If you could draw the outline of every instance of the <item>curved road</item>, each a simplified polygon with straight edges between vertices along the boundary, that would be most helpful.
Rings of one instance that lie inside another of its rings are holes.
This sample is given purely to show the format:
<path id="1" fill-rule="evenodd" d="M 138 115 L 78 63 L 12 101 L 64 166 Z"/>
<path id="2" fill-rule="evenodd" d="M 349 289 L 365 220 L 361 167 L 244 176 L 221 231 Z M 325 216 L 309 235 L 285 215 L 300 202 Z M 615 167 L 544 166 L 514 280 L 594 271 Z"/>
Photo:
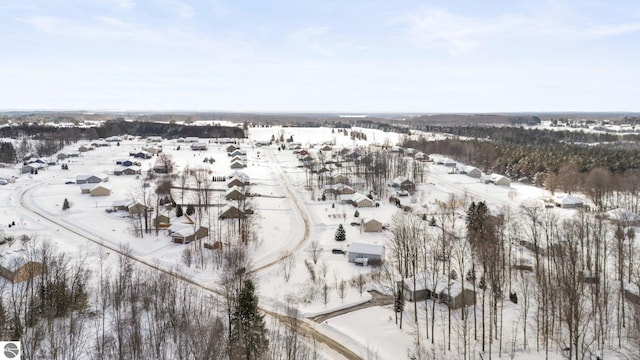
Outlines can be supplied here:
<path id="1" fill-rule="evenodd" d="M 21 207 L 27 211 L 54 225 L 101 247 L 128 258 L 138 263 L 171 276 L 206 291 L 219 296 L 223 295 L 219 289 L 207 286 L 181 274 L 157 265 L 96 239 L 83 233 L 78 229 L 57 221 L 56 219 L 36 209 L 28 204 L 25 200 L 25 196 L 41 183 L 36 183 L 20 191 L 19 196 L 19 202 Z M 301 248 L 308 239 L 310 234 L 310 222 L 309 217 L 297 196 L 290 187 L 280 167 L 276 165 L 272 152 L 270 151 L 270 157 L 272 161 L 272 165 L 281 184 L 289 195 L 298 212 L 302 218 L 305 225 L 305 230 L 302 239 L 293 249 L 293 253 Z M 306 335 L 313 338 L 317 341 L 322 343 L 345 358 L 351 360 L 358 360 L 362 358 L 352 351 L 337 341 L 318 331 L 308 324 L 303 321 L 298 319 L 300 327 Z M 274 265 L 283 260 L 287 256 L 283 256 L 255 269 L 250 272 L 254 273 Z M 286 316 L 261 308 L 263 312 L 280 320 L 284 320 Z"/>

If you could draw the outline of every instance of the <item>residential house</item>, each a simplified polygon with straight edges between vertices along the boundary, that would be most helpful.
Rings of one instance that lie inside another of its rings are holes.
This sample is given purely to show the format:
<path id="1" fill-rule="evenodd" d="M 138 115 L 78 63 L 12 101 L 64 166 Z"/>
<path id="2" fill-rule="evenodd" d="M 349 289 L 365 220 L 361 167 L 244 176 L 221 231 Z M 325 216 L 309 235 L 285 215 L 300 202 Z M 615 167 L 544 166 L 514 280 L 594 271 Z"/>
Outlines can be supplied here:
<path id="1" fill-rule="evenodd" d="M 429 156 L 423 152 L 419 152 L 415 154 L 414 158 L 419 161 L 429 161 Z"/>
<path id="2" fill-rule="evenodd" d="M 626 209 L 622 208 L 617 208 L 606 212 L 605 216 L 613 222 L 621 224 L 624 226 L 636 226 L 640 225 L 640 216 Z"/>
<path id="3" fill-rule="evenodd" d="M 330 176 L 330 177 L 332 184 L 349 184 L 349 179 L 347 175 L 342 174 L 338 173 L 335 173 Z"/>
<path id="4" fill-rule="evenodd" d="M 457 163 L 453 160 L 449 158 L 440 158 L 437 162 L 438 165 L 443 165 L 447 167 L 456 167 L 457 165 Z"/>
<path id="5" fill-rule="evenodd" d="M 581 208 L 585 205 L 584 204 L 582 200 L 576 197 L 569 195 L 566 195 L 562 196 L 557 196 L 554 198 L 554 202 L 557 207 L 564 208 Z"/>
<path id="6" fill-rule="evenodd" d="M 231 204 L 227 204 L 221 209 L 219 217 L 221 219 L 239 218 L 244 216 L 244 212 L 235 206 Z"/>
<path id="7" fill-rule="evenodd" d="M 354 189 L 347 185 L 339 183 L 334 185 L 329 184 L 324 186 L 324 192 L 328 194 L 338 194 L 336 195 L 353 194 L 357 192 Z"/>
<path id="8" fill-rule="evenodd" d="M 161 142 L 163 140 L 162 136 L 148 136 L 146 140 L 148 141 L 146 142 Z"/>
<path id="9" fill-rule="evenodd" d="M 137 175 L 141 174 L 141 168 L 137 166 L 124 166 L 114 169 L 114 172 L 113 170 L 114 175 Z"/>
<path id="10" fill-rule="evenodd" d="M 112 207 L 114 211 L 128 211 L 130 206 L 134 204 L 134 202 L 130 200 L 117 200 L 112 202 Z"/>
<path id="11" fill-rule="evenodd" d="M 154 222 L 155 226 L 162 229 L 167 228 L 170 226 L 170 219 L 168 216 L 164 215 L 159 215 L 155 217 Z"/>
<path id="12" fill-rule="evenodd" d="M 452 309 L 458 309 L 464 306 L 471 306 L 475 305 L 476 294 L 473 290 L 467 286 L 463 289 L 461 283 L 451 280 L 444 276 L 431 274 L 424 277 L 417 277 L 414 282 L 414 278 L 407 278 L 403 280 L 403 284 L 405 299 L 413 302 L 428 299 L 436 299 L 438 302 L 446 304 Z"/>
<path id="13" fill-rule="evenodd" d="M 191 143 L 191 150 L 198 151 L 202 151 L 207 150 L 207 144 L 202 142 L 193 142 L 195 143 Z"/>
<path id="14" fill-rule="evenodd" d="M 399 176 L 395 178 L 394 178 L 390 184 L 390 186 L 396 188 L 400 188 L 400 190 L 405 191 L 414 192 L 415 190 L 415 184 L 405 176 Z"/>
<path id="15" fill-rule="evenodd" d="M 102 182 L 108 182 L 109 178 L 107 175 L 78 175 L 76 178 L 76 183 L 79 184 L 94 184 Z"/>
<path id="16" fill-rule="evenodd" d="M 369 262 L 376 262 L 381 263 L 384 257 L 384 246 L 380 244 L 374 243 L 353 242 L 349 247 L 348 256 L 348 262 L 361 264 Z"/>
<path id="17" fill-rule="evenodd" d="M 149 209 L 143 204 L 138 202 L 134 203 L 132 202 L 128 207 L 128 212 L 130 216 L 135 216 L 142 215 L 149 210 L 153 210 L 154 209 Z"/>
<path id="18" fill-rule="evenodd" d="M 235 177 L 237 177 L 246 184 L 248 185 L 250 182 L 250 178 L 245 172 L 237 170 L 234 170 L 228 177 L 229 179 Z"/>
<path id="19" fill-rule="evenodd" d="M 225 195 L 225 199 L 228 200 L 244 200 L 245 198 L 245 194 L 243 190 L 237 186 L 233 186 L 226 191 Z"/>
<path id="20" fill-rule="evenodd" d="M 225 148 L 228 153 L 230 153 L 234 151 L 238 148 L 240 148 L 233 144 L 229 144 L 231 145 L 226 146 L 226 148 Z"/>
<path id="21" fill-rule="evenodd" d="M 237 161 L 238 162 L 245 162 L 247 158 L 239 156 L 235 156 L 229 161 L 232 163 Z"/>
<path id="22" fill-rule="evenodd" d="M 201 239 L 209 235 L 208 228 L 202 226 L 194 230 L 193 226 L 189 226 L 182 229 L 178 231 L 176 231 L 171 234 L 172 242 L 177 243 L 183 244 L 187 244 L 193 241 Z"/>
<path id="23" fill-rule="evenodd" d="M 2 261 L 2 265 L 0 265 L 0 276 L 14 283 L 17 283 L 29 280 L 42 274 L 44 269 L 43 264 L 37 261 L 28 261 L 24 255 L 20 254 L 13 256 L 5 254 L 6 255 L 0 257 L 0 261 Z"/>
<path id="24" fill-rule="evenodd" d="M 100 184 L 94 186 L 89 190 L 89 194 L 92 196 L 107 196 L 111 195 L 111 189 L 108 187 L 104 185 Z"/>
<path id="25" fill-rule="evenodd" d="M 150 154 L 155 155 L 156 155 L 162 152 L 162 148 L 154 146 L 150 146 L 152 147 L 142 147 L 142 150 Z"/>
<path id="26" fill-rule="evenodd" d="M 229 153 L 228 152 L 228 156 L 234 157 L 235 156 L 246 156 L 246 152 L 242 150 L 238 149 L 237 149 L 233 151 Z"/>
<path id="27" fill-rule="evenodd" d="M 339 199 L 340 203 L 345 204 L 350 204 L 356 207 L 375 207 L 375 202 L 371 199 L 364 195 L 360 193 L 355 193 L 353 194 L 347 194 L 339 195 Z"/>
<path id="28" fill-rule="evenodd" d="M 361 230 L 364 232 L 381 232 L 383 229 L 383 224 L 379 221 L 375 219 L 371 218 L 365 218 L 361 219 Z"/>
<path id="29" fill-rule="evenodd" d="M 481 178 L 482 174 L 482 173 L 478 168 L 471 166 L 461 166 L 458 170 L 461 174 L 465 174 L 470 177 L 475 178 Z"/>
<path id="30" fill-rule="evenodd" d="M 483 177 L 483 181 L 486 183 L 491 183 L 495 185 L 502 186 L 510 186 L 511 182 L 510 179 L 504 176 L 499 174 L 494 173 Z"/>
<path id="31" fill-rule="evenodd" d="M 245 163 L 241 161 L 235 161 L 230 164 L 231 169 L 241 169 L 245 167 L 246 167 Z"/>
<path id="32" fill-rule="evenodd" d="M 35 174 L 39 171 L 46 169 L 47 165 L 39 163 L 29 163 L 31 164 L 24 165 L 21 169 L 21 173 L 24 174 Z"/>
<path id="33" fill-rule="evenodd" d="M 233 186 L 240 187 L 244 187 L 246 184 L 241 178 L 234 176 L 227 181 L 227 187 L 230 188 L 235 187 Z"/>
<path id="34" fill-rule="evenodd" d="M 149 152 L 145 151 L 132 151 L 134 152 L 130 152 L 130 156 L 132 156 L 135 158 L 147 159 L 151 159 L 152 157 L 152 156 Z"/>

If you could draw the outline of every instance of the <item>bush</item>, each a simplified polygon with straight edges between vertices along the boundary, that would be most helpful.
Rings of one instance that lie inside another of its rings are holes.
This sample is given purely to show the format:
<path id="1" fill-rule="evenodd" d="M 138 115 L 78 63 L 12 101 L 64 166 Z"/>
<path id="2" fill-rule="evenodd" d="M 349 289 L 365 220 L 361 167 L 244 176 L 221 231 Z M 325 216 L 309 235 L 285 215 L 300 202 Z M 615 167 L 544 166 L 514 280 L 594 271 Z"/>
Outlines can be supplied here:
<path id="1" fill-rule="evenodd" d="M 512 293 L 510 293 L 509 298 L 514 304 L 517 304 L 518 302 L 518 298 L 516 293 L 514 292 Z"/>

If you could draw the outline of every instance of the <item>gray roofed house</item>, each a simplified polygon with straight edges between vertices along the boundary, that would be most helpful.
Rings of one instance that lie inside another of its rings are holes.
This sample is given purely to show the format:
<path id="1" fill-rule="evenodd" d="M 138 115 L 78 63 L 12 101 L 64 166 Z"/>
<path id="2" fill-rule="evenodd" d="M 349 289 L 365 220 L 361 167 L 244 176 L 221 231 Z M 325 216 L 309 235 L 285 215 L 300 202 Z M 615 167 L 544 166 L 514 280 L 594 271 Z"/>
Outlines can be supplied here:
<path id="1" fill-rule="evenodd" d="M 367 243 L 359 242 L 353 242 L 349 247 L 348 261 L 353 263 L 360 262 L 364 259 L 368 259 L 368 261 L 373 261 L 382 262 L 384 255 L 384 246 L 380 244 Z"/>
<path id="2" fill-rule="evenodd" d="M 76 183 L 79 184 L 93 184 L 103 182 L 108 182 L 109 178 L 107 175 L 101 175 L 103 174 L 99 175 L 78 175 L 76 178 Z"/>

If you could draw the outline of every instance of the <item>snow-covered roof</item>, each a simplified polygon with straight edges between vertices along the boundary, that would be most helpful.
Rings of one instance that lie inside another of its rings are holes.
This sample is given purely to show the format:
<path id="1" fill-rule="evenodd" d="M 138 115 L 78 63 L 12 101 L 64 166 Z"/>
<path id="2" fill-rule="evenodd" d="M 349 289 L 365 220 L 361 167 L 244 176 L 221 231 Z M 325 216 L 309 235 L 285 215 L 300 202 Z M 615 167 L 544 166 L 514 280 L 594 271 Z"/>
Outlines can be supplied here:
<path id="1" fill-rule="evenodd" d="M 368 200 L 373 201 L 364 195 L 356 192 L 357 193 L 349 194 L 343 194 L 339 195 L 339 199 L 342 201 L 349 201 L 358 202 L 365 199 Z"/>
<path id="2" fill-rule="evenodd" d="M 613 220 L 622 221 L 636 221 L 640 220 L 640 216 L 626 209 L 622 208 L 618 208 L 616 209 L 610 210 L 606 212 L 607 217 Z"/>
<path id="3" fill-rule="evenodd" d="M 582 200 L 574 196 L 570 195 L 567 195 L 563 196 L 558 196 L 554 198 L 554 201 L 558 204 L 566 205 L 571 204 L 582 204 L 583 202 Z"/>
<path id="4" fill-rule="evenodd" d="M 357 242 L 353 242 L 349 248 L 349 252 L 354 253 L 366 254 L 377 255 L 381 256 L 384 252 L 384 246 L 380 244 L 367 243 Z"/>
<path id="5" fill-rule="evenodd" d="M 133 201 L 131 200 L 117 200 L 112 202 L 112 206 L 115 207 L 120 207 L 124 206 L 128 207 L 133 204 Z"/>
<path id="6" fill-rule="evenodd" d="M 226 195 L 228 195 L 234 192 L 236 192 L 243 193 L 243 192 L 239 187 L 234 185 L 226 191 Z"/>

